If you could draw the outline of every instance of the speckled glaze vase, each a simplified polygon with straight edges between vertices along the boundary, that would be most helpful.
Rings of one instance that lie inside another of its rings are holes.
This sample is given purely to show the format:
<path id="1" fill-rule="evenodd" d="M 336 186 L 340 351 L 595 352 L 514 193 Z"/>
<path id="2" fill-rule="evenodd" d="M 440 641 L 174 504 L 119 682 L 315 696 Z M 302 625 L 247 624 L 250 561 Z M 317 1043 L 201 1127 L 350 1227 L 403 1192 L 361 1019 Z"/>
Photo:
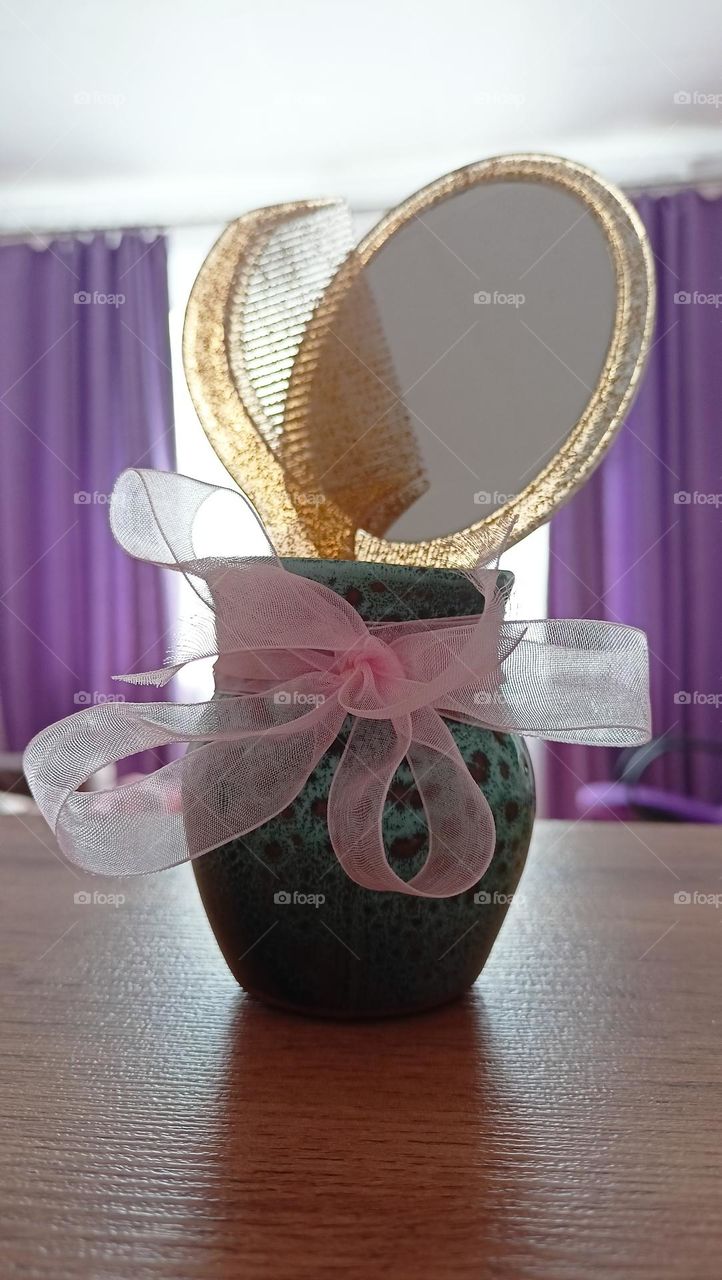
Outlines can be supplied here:
<path id="1" fill-rule="evenodd" d="M 495 857 L 478 885 L 456 897 L 434 900 L 365 889 L 348 878 L 330 846 L 326 821 L 327 802 L 332 779 L 350 729 L 350 718 L 293 803 L 263 826 L 200 857 L 193 865 L 203 904 L 225 959 L 242 988 L 264 1001 L 305 1014 L 355 1018 L 402 1014 L 428 1009 L 459 997 L 479 975 L 501 926 L 526 860 L 535 810 L 534 778 L 528 751 L 521 738 L 451 721 L 447 722 L 462 756 L 492 809 L 496 826 Z M 456 572 L 350 562 L 285 560 L 286 568 L 323 583 L 349 601 L 367 622 L 470 615 L 481 612 L 484 602 L 472 584 Z M 397 770 L 384 811 L 383 830 L 390 863 L 407 880 L 420 868 L 426 856 L 427 838 L 423 806 L 406 763 Z"/>

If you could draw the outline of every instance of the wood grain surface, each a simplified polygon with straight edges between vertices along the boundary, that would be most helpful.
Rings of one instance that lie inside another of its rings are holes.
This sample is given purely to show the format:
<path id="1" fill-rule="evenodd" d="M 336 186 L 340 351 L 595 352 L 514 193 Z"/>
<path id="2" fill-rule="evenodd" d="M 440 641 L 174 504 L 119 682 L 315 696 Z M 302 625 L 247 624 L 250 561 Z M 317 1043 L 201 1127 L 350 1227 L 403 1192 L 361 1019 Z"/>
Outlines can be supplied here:
<path id="1" fill-rule="evenodd" d="M 223 965 L 205 920 L 189 867 L 125 883 L 86 879 L 59 863 L 48 831 L 38 820 L 0 818 L 3 880 L 0 944 L 3 965 L 0 1184 L 2 1215 L 0 1276 L 47 1280 L 92 1276 L 98 1280 L 367 1277 L 453 1278 L 718 1277 L 722 1272 L 722 1208 L 720 988 L 722 911 L 708 901 L 674 902 L 675 893 L 720 894 L 720 833 L 716 828 L 540 823 L 520 890 L 486 970 L 467 999 L 437 1012 L 395 1021 L 349 1024 L 312 1021 L 266 1009 L 241 994 Z M 81 892 L 125 894 L 122 904 L 74 902 Z"/>

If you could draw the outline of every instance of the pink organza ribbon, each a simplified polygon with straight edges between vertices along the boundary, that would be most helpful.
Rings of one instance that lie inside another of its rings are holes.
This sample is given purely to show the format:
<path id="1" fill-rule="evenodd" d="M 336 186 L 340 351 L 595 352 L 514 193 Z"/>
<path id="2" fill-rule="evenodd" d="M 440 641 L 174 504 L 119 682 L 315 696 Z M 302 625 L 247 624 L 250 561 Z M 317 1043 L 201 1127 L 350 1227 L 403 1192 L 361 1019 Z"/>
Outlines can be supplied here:
<path id="1" fill-rule="evenodd" d="M 132 470 L 120 476 L 111 502 L 111 525 L 117 540 L 131 554 L 185 574 L 205 606 L 189 643 L 161 670 L 121 678 L 136 684 L 163 684 L 189 661 L 215 655 L 216 698 L 199 704 L 109 702 L 84 709 L 39 733 L 26 750 L 25 767 L 31 790 L 67 858 L 87 871 L 109 875 L 147 873 L 186 861 L 257 828 L 291 804 L 348 719 L 352 725 L 328 795 L 328 830 L 334 852 L 350 878 L 367 888 L 430 897 L 454 896 L 477 883 L 492 859 L 496 834 L 490 807 L 463 760 L 445 720 L 561 740 L 620 746 L 641 743 L 649 738 L 648 658 L 645 634 L 633 628 L 587 620 L 505 622 L 505 597 L 497 588 L 498 570 L 479 565 L 469 574 L 483 598 L 483 611 L 473 617 L 366 624 L 351 605 L 326 586 L 285 569 L 266 542 L 264 557 L 197 556 L 193 531 L 204 504 L 220 497 L 244 505 L 243 497 L 178 475 Z M 427 861 L 413 879 L 403 881 L 386 860 L 381 819 L 392 778 L 406 758 L 426 814 L 429 836 Z M 102 792 L 78 790 L 95 771 L 128 756 L 173 743 L 192 743 L 193 750 L 141 780 Z"/>

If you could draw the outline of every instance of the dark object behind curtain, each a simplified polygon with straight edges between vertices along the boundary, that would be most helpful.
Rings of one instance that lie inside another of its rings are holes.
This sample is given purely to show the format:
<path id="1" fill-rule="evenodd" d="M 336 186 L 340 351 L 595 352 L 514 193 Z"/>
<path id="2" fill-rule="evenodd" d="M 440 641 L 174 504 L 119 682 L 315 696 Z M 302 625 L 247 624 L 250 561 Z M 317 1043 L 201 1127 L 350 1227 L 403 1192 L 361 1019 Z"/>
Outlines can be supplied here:
<path id="1" fill-rule="evenodd" d="M 169 338 L 166 245 L 164 239 L 128 234 L 116 238 L 62 239 L 40 250 L 24 244 L 0 246 L 0 699 L 6 750 L 22 750 L 31 736 L 49 722 L 109 696 L 158 698 L 158 692 L 114 684 L 111 675 L 163 663 L 170 617 L 160 572 L 134 562 L 115 545 L 108 527 L 108 498 L 119 471 L 130 465 L 172 469 L 174 448 Z M 134 764 L 158 765 L 149 758 Z"/>
<path id="2" fill-rule="evenodd" d="M 719 586 L 722 557 L 722 199 L 707 200 L 692 190 L 668 196 L 640 198 L 636 203 L 648 231 L 656 260 L 658 292 L 657 326 L 643 385 L 618 439 L 590 482 L 551 522 L 549 606 L 550 616 L 587 616 L 635 624 L 645 629 L 649 636 L 653 731 L 719 741 L 722 736 L 722 618 Z M 573 798 L 580 783 L 611 778 L 614 754 L 607 750 L 551 745 L 547 757 L 547 813 L 568 818 L 577 812 Z M 685 756 L 675 753 L 656 762 L 644 781 L 708 800 L 722 799 L 719 760 L 697 751 Z"/>

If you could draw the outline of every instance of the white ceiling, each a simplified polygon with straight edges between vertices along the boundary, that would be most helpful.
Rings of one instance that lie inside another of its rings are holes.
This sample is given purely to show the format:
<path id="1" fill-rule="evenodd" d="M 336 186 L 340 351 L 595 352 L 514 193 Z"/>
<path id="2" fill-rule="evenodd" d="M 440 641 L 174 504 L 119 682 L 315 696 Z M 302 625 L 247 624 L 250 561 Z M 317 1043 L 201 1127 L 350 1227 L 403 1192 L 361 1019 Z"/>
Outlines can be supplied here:
<path id="1" fill-rule="evenodd" d="M 252 206 L 305 195 L 342 194 L 358 207 L 380 208 L 450 168 L 504 150 L 553 150 L 587 162 L 624 184 L 722 177 L 722 5 L 716 0 L 499 0 L 493 7 L 482 0 L 264 0 L 123 0 L 2 0 L 0 7 L 0 129 L 0 228 L 18 230 L 102 225 L 216 222 Z"/>

